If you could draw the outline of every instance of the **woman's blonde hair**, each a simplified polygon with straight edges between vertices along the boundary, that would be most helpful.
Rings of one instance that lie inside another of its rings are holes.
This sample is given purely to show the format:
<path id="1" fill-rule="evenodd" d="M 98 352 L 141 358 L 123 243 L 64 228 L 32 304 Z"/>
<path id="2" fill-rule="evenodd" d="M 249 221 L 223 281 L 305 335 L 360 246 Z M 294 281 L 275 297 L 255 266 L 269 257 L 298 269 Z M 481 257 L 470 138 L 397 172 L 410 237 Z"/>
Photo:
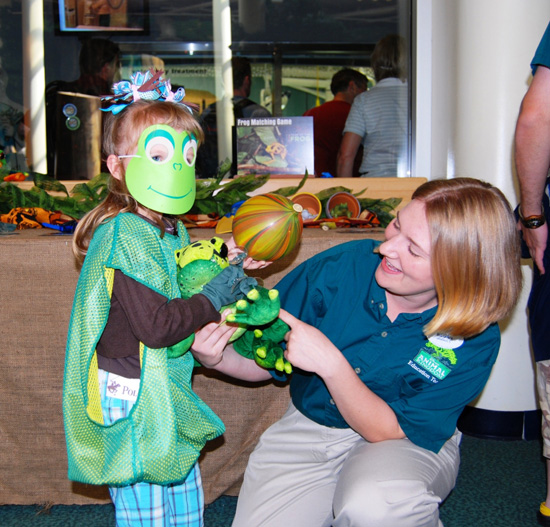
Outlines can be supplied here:
<path id="1" fill-rule="evenodd" d="M 148 101 L 140 100 L 131 104 L 117 115 L 108 114 L 106 119 L 103 140 L 103 151 L 105 158 L 111 155 L 125 155 L 137 145 L 141 133 L 149 126 L 160 123 L 168 125 L 177 130 L 183 130 L 194 134 L 199 144 L 203 141 L 204 136 L 201 128 L 197 121 L 184 105 L 162 101 Z M 82 218 L 79 222 L 73 238 L 73 252 L 78 264 L 82 264 L 96 228 L 102 223 L 114 217 L 121 212 L 137 212 L 138 204 L 129 192 L 124 179 L 118 180 L 111 175 L 108 182 L 109 192 L 105 200 Z M 164 232 L 164 226 L 159 217 L 159 226 Z"/>
<path id="2" fill-rule="evenodd" d="M 431 236 L 431 261 L 433 277 L 438 299 L 438 307 L 435 317 L 424 327 L 426 335 L 441 334 L 465 338 L 473 337 L 510 313 L 517 301 L 522 285 L 519 236 L 515 219 L 508 202 L 500 190 L 485 182 L 468 178 L 430 181 L 422 185 L 414 192 L 412 199 L 418 199 L 424 203 Z"/>

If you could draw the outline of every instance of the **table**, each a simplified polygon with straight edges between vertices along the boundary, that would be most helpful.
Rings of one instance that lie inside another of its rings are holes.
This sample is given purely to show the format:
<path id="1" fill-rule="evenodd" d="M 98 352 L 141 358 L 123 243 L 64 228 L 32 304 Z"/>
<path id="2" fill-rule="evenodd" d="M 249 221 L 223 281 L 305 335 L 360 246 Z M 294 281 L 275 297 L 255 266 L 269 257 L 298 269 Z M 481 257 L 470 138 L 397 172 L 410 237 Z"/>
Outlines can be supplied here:
<path id="1" fill-rule="evenodd" d="M 0 320 L 0 504 L 80 504 L 103 503 L 109 500 L 106 488 L 75 483 L 67 480 L 67 463 L 61 404 L 65 346 L 73 296 L 78 276 L 71 250 L 72 236 L 56 234 L 49 230 L 39 229 L 18 232 L 12 235 L 0 235 L 0 265 L 1 287 Z M 198 369 L 194 379 L 194 389 L 225 422 L 227 430 L 223 436 L 208 444 L 200 460 L 206 502 L 210 503 L 222 494 L 237 495 L 248 457 L 262 432 L 283 414 L 288 404 L 288 390 L 285 385 L 270 383 L 259 385 L 230 381 L 220 375 Z M 364 237 L 383 239 L 382 230 L 347 229 L 324 231 L 320 229 L 305 229 L 300 247 L 289 256 L 254 274 L 263 279 L 265 287 L 271 287 L 291 269 L 314 254 L 335 245 Z M 194 229 L 189 231 L 193 240 L 211 238 L 215 231 L 208 229 Z"/>

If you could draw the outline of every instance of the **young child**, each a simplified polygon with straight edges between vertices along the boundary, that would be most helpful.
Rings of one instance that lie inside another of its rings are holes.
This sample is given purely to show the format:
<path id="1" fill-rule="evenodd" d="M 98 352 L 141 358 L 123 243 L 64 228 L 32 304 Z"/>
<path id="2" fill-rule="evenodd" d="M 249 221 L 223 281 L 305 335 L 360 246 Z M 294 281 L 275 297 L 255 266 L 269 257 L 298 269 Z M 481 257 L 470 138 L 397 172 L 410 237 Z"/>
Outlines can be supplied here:
<path id="1" fill-rule="evenodd" d="M 230 266 L 206 286 L 202 293 L 185 300 L 181 299 L 177 281 L 176 251 L 189 244 L 189 237 L 182 223 L 174 217 L 189 211 L 195 199 L 195 159 L 202 132 L 188 107 L 176 102 L 167 80 L 149 74 L 133 76 L 132 99 L 116 100 L 116 114 L 108 115 L 104 140 L 104 148 L 111 177 L 109 196 L 79 222 L 72 247 L 82 268 L 75 295 L 68 338 L 64 379 L 63 407 L 69 464 L 69 479 L 90 484 L 107 484 L 116 510 L 117 526 L 151 525 L 203 526 L 203 493 L 197 460 L 205 442 L 224 433 L 223 423 L 192 390 L 190 381 L 195 359 L 179 344 L 204 324 L 220 320 L 219 308 L 240 298 L 253 287 L 255 280 L 246 277 L 239 266 Z M 258 267 L 263 264 L 256 262 L 248 267 Z M 140 100 L 152 96 L 158 100 Z"/>

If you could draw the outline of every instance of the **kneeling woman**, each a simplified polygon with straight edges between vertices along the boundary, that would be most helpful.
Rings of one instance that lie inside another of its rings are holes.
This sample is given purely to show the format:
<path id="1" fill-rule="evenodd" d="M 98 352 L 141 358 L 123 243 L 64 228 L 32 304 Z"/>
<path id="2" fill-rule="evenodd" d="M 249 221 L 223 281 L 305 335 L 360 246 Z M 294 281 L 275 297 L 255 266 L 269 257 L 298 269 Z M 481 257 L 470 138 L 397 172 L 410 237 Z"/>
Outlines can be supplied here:
<path id="1" fill-rule="evenodd" d="M 506 316 L 513 307 L 522 288 L 518 236 L 514 217 L 503 194 L 491 185 L 470 178 L 430 181 L 417 189 L 412 200 L 387 227 L 383 244 L 368 239 L 342 244 L 309 259 L 284 278 L 277 287 L 284 309 L 279 316 L 291 326 L 285 356 L 294 366 L 290 387 L 292 402 L 284 417 L 265 432 L 249 461 L 239 499 L 233 527 L 438 526 L 439 506 L 455 485 L 460 460 L 459 447 L 461 436 L 455 425 L 464 407 L 482 391 L 498 353 L 501 338 L 497 321 Z M 225 346 L 234 329 L 210 323 L 198 332 L 193 348 L 196 358 L 206 366 L 245 380 L 266 380 L 271 374 Z"/>

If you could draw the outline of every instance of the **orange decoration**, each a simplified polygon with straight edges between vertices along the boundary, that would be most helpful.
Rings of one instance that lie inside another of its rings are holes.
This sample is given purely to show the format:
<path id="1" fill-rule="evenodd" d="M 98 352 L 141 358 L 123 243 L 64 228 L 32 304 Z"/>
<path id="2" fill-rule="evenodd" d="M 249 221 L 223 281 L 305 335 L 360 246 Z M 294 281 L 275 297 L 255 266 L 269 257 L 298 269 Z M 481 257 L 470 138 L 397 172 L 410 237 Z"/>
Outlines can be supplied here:
<path id="1" fill-rule="evenodd" d="M 24 173 L 18 172 L 17 173 L 13 173 L 4 177 L 3 180 L 8 182 L 12 181 L 21 182 L 19 181 L 24 181 L 26 179 L 26 175 Z"/>

